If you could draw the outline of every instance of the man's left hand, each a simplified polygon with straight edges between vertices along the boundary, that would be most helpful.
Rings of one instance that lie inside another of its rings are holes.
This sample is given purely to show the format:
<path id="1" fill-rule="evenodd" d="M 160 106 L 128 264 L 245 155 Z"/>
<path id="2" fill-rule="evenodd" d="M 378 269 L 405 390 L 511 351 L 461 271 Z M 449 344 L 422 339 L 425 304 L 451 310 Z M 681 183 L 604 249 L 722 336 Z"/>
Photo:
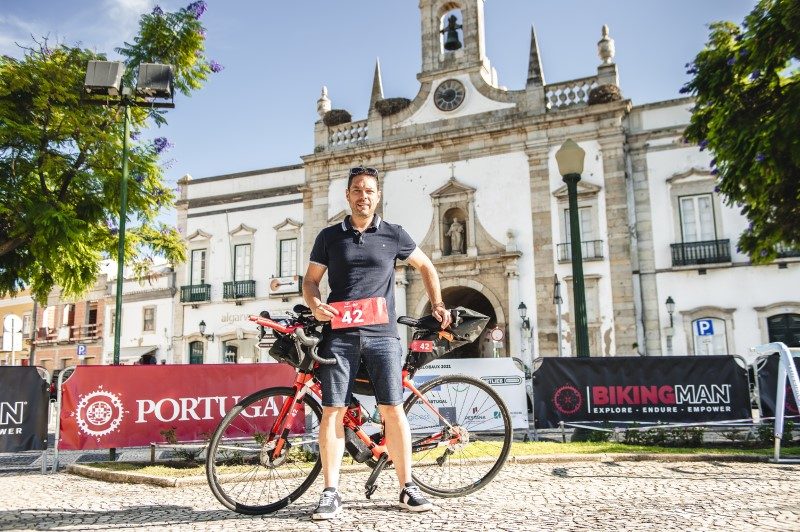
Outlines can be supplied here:
<path id="1" fill-rule="evenodd" d="M 446 329 L 450 325 L 452 321 L 452 317 L 450 311 L 446 309 L 443 305 L 436 305 L 432 310 L 432 314 L 437 320 L 441 322 L 441 328 Z"/>

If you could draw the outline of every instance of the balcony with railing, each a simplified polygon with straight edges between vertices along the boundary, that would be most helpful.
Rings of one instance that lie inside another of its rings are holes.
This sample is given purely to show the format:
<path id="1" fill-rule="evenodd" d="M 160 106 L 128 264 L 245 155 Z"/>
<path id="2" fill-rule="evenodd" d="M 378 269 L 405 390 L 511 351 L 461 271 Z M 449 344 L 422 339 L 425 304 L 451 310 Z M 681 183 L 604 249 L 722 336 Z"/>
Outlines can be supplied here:
<path id="1" fill-rule="evenodd" d="M 688 242 L 671 244 L 672 266 L 687 266 L 726 263 L 731 262 L 730 243 L 729 239 L 721 239 L 717 240 L 713 240 L 693 242 Z"/>
<path id="2" fill-rule="evenodd" d="M 583 261 L 592 260 L 603 260 L 603 240 L 588 240 L 581 242 L 581 253 Z M 558 261 L 561 263 L 571 261 L 572 257 L 572 244 L 569 242 L 557 244 Z"/>
<path id="3" fill-rule="evenodd" d="M 350 122 L 330 127 L 329 132 L 328 144 L 330 148 L 351 147 L 360 143 L 366 142 L 368 138 L 368 131 L 367 120 L 360 120 L 362 121 Z"/>
<path id="4" fill-rule="evenodd" d="M 549 110 L 558 110 L 576 106 L 584 106 L 588 104 L 589 91 L 598 86 L 598 81 L 596 76 L 592 76 L 553 84 L 546 85 L 545 89 L 546 105 Z"/>
<path id="5" fill-rule="evenodd" d="M 235 300 L 253 298 L 255 297 L 255 280 L 243 280 L 241 281 L 225 282 L 223 285 L 223 298 L 226 300 Z"/>
<path id="6" fill-rule="evenodd" d="M 776 249 L 778 258 L 791 258 L 800 257 L 800 248 L 796 247 L 792 247 L 782 243 L 776 244 Z"/>
<path id="7" fill-rule="evenodd" d="M 189 285 L 181 286 L 180 299 L 181 303 L 193 303 L 210 301 L 210 297 L 211 285 L 207 284 L 200 284 L 196 285 Z"/>

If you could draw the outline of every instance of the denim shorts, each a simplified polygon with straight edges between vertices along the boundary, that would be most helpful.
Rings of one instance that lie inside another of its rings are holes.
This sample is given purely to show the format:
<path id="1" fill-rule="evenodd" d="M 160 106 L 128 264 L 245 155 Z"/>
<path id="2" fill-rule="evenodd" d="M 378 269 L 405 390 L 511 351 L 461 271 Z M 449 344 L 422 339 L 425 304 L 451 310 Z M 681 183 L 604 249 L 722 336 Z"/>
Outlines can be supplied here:
<path id="1" fill-rule="evenodd" d="M 403 403 L 402 370 L 401 363 L 402 349 L 399 339 L 394 337 L 347 335 L 333 335 L 328 336 L 320 350 L 320 356 L 324 358 L 335 358 L 338 364 L 318 366 L 316 374 L 321 384 L 323 406 L 340 407 L 349 405 L 352 397 L 354 380 L 362 360 L 365 365 L 373 385 L 377 403 L 384 405 L 397 405 Z"/>

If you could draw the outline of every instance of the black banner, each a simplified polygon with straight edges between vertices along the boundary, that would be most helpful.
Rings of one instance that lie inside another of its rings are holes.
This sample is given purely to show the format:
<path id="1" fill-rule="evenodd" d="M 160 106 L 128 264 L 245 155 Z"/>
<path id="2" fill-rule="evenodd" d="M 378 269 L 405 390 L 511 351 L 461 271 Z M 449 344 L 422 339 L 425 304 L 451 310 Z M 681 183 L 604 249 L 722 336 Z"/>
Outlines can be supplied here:
<path id="1" fill-rule="evenodd" d="M 541 365 L 533 374 L 535 425 L 540 428 L 554 428 L 561 422 L 637 422 L 641 423 L 708 422 L 750 418 L 751 414 L 746 372 L 731 356 L 688 356 L 681 357 L 544 358 Z"/>
<path id="2" fill-rule="evenodd" d="M 15 452 L 33 450 L 43 450 L 47 448 L 47 429 L 49 401 L 48 384 L 39 374 L 35 367 L 25 366 L 2 366 L 0 370 L 0 452 Z"/>
<path id="3" fill-rule="evenodd" d="M 780 358 L 778 353 L 774 353 L 758 363 L 758 376 L 759 392 L 761 407 L 761 415 L 764 417 L 775 417 L 776 412 L 775 408 L 777 388 L 777 382 Z M 787 379 L 786 385 L 785 416 L 796 416 L 800 415 L 792 390 Z M 795 367 L 800 371 L 797 357 L 793 357 Z"/>

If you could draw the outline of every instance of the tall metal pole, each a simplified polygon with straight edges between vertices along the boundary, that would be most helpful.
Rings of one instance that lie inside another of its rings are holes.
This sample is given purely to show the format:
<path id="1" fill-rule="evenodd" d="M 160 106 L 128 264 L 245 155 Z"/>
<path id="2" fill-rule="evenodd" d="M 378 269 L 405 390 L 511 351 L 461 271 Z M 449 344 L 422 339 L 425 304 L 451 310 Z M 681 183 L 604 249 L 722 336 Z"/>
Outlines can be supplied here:
<path id="1" fill-rule="evenodd" d="M 562 177 L 568 189 L 571 245 L 571 258 L 573 278 L 573 296 L 576 331 L 576 357 L 589 357 L 588 324 L 586 310 L 584 279 L 582 264 L 582 257 L 579 218 L 577 196 L 577 184 L 582 177 L 578 174 L 568 174 Z"/>
<path id="2" fill-rule="evenodd" d="M 118 265 L 116 285 L 114 350 L 113 355 L 113 364 L 118 365 L 120 361 L 121 312 L 123 279 L 124 271 L 126 218 L 127 202 L 128 158 L 128 141 L 130 133 L 130 110 L 126 96 L 124 96 L 123 105 L 124 115 L 122 167 L 122 178 L 120 186 L 120 201 L 119 234 L 118 255 L 117 259 Z"/>

